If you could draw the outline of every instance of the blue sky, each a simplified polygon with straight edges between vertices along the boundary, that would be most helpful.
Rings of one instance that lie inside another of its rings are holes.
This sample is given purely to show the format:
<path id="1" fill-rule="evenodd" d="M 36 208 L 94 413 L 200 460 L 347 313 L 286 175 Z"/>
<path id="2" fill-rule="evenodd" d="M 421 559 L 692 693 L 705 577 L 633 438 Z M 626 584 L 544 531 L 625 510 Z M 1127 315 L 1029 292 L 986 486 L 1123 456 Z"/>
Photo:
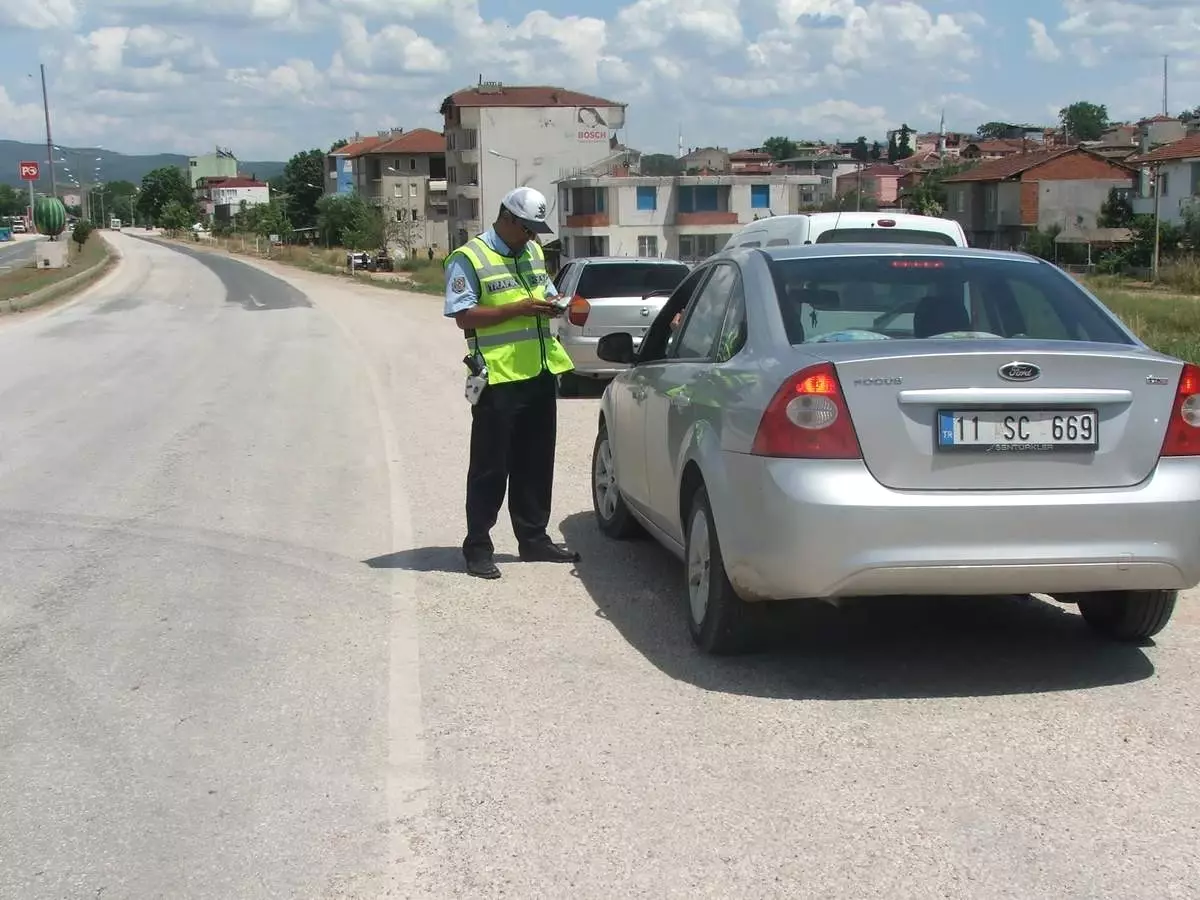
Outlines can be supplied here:
<path id="1" fill-rule="evenodd" d="M 1171 113 L 1200 105 L 1200 2 L 1191 0 L 608 0 L 142 0 L 37 0 L 0 5 L 0 139 L 45 140 L 36 65 L 47 64 L 55 140 L 68 145 L 90 144 L 124 152 L 200 152 L 216 144 L 231 146 L 243 158 L 285 158 L 300 149 L 326 145 L 339 136 L 391 127 L 441 127 L 436 110 L 442 96 L 479 79 L 563 85 L 630 104 L 625 141 L 645 151 L 674 151 L 680 127 L 687 145 L 754 146 L 770 135 L 851 140 L 862 134 L 873 140 L 904 122 L 920 130 L 934 129 L 943 107 L 950 130 L 970 130 L 989 120 L 1051 123 L 1058 108 L 1079 98 L 1106 104 L 1116 120 L 1157 113 L 1161 106 L 1161 55 L 1171 54 Z"/>

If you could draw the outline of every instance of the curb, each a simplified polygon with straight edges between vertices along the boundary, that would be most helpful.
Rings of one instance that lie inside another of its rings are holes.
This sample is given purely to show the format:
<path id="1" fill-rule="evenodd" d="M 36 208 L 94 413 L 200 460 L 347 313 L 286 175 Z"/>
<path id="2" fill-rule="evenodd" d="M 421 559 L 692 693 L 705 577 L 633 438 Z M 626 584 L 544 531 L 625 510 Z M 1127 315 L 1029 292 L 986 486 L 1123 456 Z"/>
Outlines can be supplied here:
<path id="1" fill-rule="evenodd" d="M 0 314 L 22 312 L 44 304 L 58 298 L 63 294 L 86 286 L 106 273 L 121 260 L 121 254 L 112 244 L 100 237 L 105 246 L 105 258 L 87 269 L 40 290 L 6 300 L 0 301 Z"/>

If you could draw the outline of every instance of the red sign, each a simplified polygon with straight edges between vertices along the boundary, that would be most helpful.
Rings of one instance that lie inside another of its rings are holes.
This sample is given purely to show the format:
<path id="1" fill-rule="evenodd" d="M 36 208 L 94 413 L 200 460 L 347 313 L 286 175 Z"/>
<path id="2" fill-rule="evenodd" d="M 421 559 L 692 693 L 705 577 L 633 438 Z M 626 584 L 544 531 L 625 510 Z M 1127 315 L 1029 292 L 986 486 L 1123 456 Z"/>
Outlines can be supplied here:
<path id="1" fill-rule="evenodd" d="M 40 170 L 39 163 L 35 161 L 23 161 L 19 163 L 20 179 L 26 181 L 37 181 L 40 176 Z"/>

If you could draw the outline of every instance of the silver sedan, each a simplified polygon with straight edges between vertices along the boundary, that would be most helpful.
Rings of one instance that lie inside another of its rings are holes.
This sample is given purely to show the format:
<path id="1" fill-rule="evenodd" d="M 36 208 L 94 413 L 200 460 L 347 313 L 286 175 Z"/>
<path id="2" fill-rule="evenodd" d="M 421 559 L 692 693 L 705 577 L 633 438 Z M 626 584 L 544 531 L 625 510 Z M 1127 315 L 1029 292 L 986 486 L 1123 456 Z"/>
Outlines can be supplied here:
<path id="1" fill-rule="evenodd" d="M 668 300 L 635 353 L 630 335 L 610 333 L 599 344 L 601 358 L 629 366 L 604 390 L 593 457 L 593 497 L 598 526 L 614 539 L 647 532 L 685 561 L 690 628 L 697 644 L 708 653 L 736 652 L 752 645 L 766 601 L 916 594 L 995 595 L 1042 593 L 1078 606 L 1088 625 L 1114 640 L 1142 640 L 1162 630 L 1172 613 L 1178 591 L 1200 584 L 1200 368 L 1148 349 L 1091 294 L 1054 266 L 1027 255 L 970 249 L 876 244 L 729 250 L 694 269 Z"/>

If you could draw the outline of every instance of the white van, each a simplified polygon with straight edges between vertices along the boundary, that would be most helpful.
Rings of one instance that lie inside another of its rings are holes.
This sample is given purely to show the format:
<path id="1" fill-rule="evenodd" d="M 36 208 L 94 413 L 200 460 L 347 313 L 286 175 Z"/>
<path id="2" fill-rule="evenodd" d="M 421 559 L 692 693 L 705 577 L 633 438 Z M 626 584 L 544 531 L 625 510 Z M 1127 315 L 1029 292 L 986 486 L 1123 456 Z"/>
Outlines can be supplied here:
<path id="1" fill-rule="evenodd" d="M 758 220 L 746 225 L 731 236 L 724 249 L 739 247 L 761 247 L 833 243 L 900 243 L 967 247 L 966 235 L 959 223 L 950 219 L 887 211 L 870 212 L 829 212 L 775 216 Z"/>

